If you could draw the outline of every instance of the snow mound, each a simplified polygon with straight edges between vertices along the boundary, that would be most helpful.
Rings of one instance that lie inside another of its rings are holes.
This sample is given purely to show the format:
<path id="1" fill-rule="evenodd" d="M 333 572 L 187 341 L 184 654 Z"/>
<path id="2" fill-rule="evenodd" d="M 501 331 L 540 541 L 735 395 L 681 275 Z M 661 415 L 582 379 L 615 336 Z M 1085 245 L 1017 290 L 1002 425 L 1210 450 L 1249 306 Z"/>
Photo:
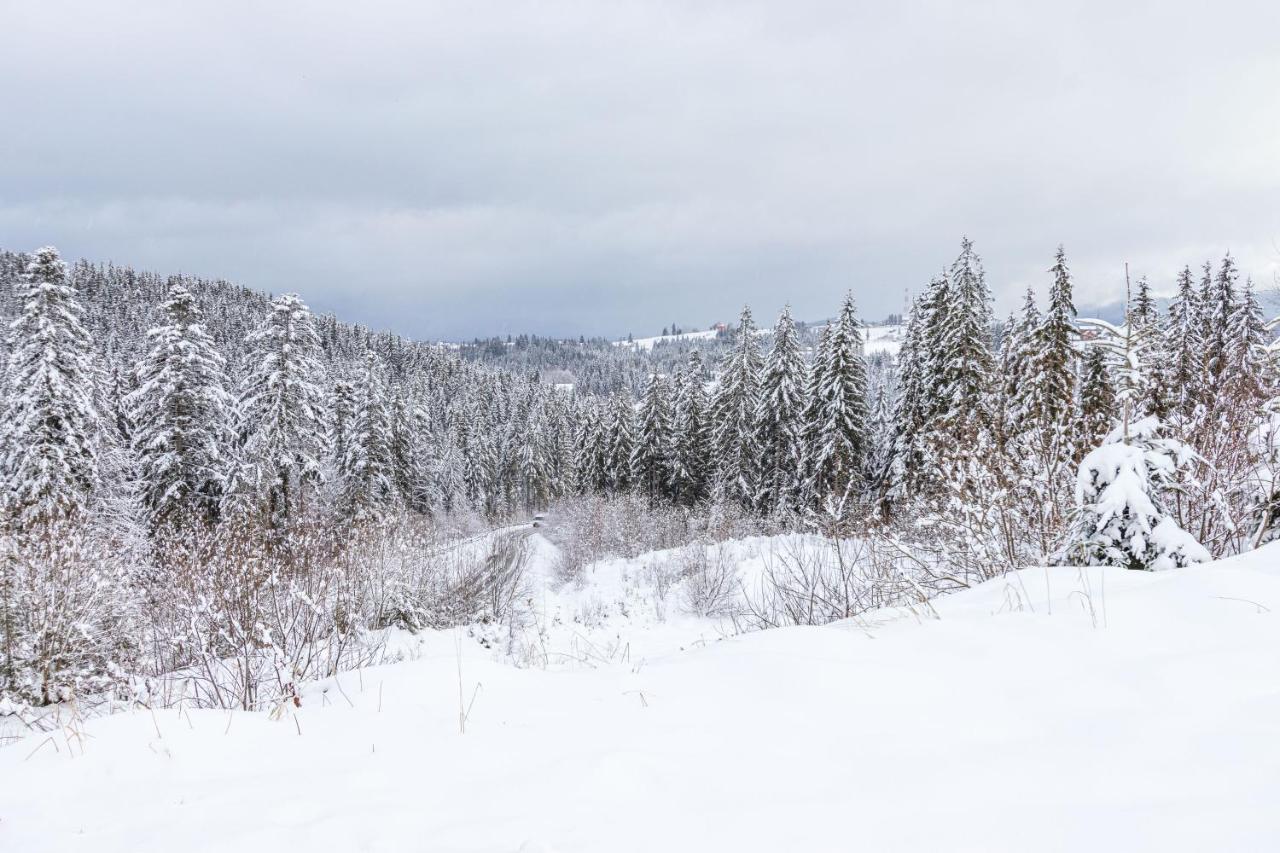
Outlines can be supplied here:
<path id="1" fill-rule="evenodd" d="M 115 715 L 0 750 L 0 851 L 195 851 L 294 849 L 321 851 L 779 851 L 1266 850 L 1280 840 L 1280 740 L 1280 544 L 1241 557 L 1159 574 L 1104 568 L 1031 568 L 914 610 L 883 611 L 821 628 L 779 629 L 698 644 L 659 639 L 646 657 L 603 657 L 588 666 L 511 667 L 453 631 L 424 635 L 414 659 L 317 683 L 277 715 L 172 710 Z M 545 590 L 546 613 L 558 608 L 568 625 L 591 597 L 627 601 L 634 567 L 657 557 L 598 565 L 580 588 Z M 614 612 L 601 623 L 639 643 L 670 630 L 671 622 Z M 749 574 L 751 545 L 736 554 Z M 554 556 L 539 543 L 541 572 Z"/>

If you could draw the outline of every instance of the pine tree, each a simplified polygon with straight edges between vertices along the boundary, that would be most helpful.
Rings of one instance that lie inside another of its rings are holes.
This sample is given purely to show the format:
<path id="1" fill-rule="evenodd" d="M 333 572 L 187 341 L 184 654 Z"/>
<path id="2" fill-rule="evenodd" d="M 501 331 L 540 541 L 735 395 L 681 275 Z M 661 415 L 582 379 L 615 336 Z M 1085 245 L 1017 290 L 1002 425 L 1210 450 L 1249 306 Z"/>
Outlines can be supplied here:
<path id="1" fill-rule="evenodd" d="M 638 428 L 630 460 L 632 481 L 648 495 L 651 503 L 666 495 L 671 467 L 671 443 L 670 390 L 664 379 L 657 373 L 650 375 L 642 400 L 638 416 Z"/>
<path id="2" fill-rule="evenodd" d="M 688 505 L 698 502 L 707 495 L 710 446 L 710 433 L 708 419 L 709 406 L 704 388 L 702 363 L 699 352 L 695 350 L 691 354 L 685 367 L 677 377 L 672 422 L 672 464 L 669 485 L 673 500 L 678 503 Z"/>
<path id="3" fill-rule="evenodd" d="M 633 484 L 631 473 L 631 460 L 635 445 L 635 410 L 629 395 L 619 393 L 614 395 L 609 405 L 602 436 L 605 454 L 604 472 L 607 490 L 617 493 L 628 490 Z"/>
<path id="4" fill-rule="evenodd" d="M 138 388 L 125 398 L 134 425 L 133 446 L 139 461 L 144 506 L 153 528 L 190 521 L 212 522 L 219 516 L 219 506 L 227 479 L 231 399 L 226 390 L 225 362 L 204 324 L 204 318 L 190 290 L 174 281 L 160 310 L 163 322 L 147 333 L 152 346 L 136 368 Z"/>
<path id="5" fill-rule="evenodd" d="M 795 325 L 789 307 L 785 307 L 775 326 L 773 345 L 764 365 L 758 407 L 755 414 L 757 450 L 759 454 L 759 486 L 755 503 L 762 512 L 785 511 L 798 507 L 803 485 L 807 369 L 801 353 Z"/>
<path id="6" fill-rule="evenodd" d="M 713 441 L 716 460 L 715 471 L 715 488 L 720 497 L 750 508 L 756 493 L 757 471 L 757 449 L 755 445 L 755 414 L 757 410 L 763 361 L 750 308 L 744 306 L 732 350 L 725 357 L 712 409 Z"/>
<path id="7" fill-rule="evenodd" d="M 1072 284 L 1063 248 L 1059 246 L 1051 271 L 1054 278 L 1050 293 L 1049 307 L 1033 335 L 1033 352 L 1024 382 L 1026 390 L 1025 400 L 1026 426 L 1036 432 L 1030 443 L 1042 464 L 1054 467 L 1070 458 L 1070 422 L 1076 391 L 1075 320 L 1076 312 L 1072 299 Z"/>
<path id="8" fill-rule="evenodd" d="M 1114 431 L 1103 445 L 1087 454 L 1081 464 L 1077 481 L 1077 513 L 1063 547 L 1054 558 L 1055 563 L 1081 566 L 1108 565 L 1145 570 L 1163 570 L 1208 561 L 1211 557 L 1205 548 L 1177 524 L 1167 505 L 1167 493 L 1176 487 L 1179 472 L 1190 458 L 1190 451 L 1175 440 L 1164 437 L 1158 419 L 1149 416 L 1129 426 L 1127 441 L 1122 430 Z"/>
<path id="9" fill-rule="evenodd" d="M 1016 321 L 1012 320 L 1001 346 L 1001 375 L 1005 410 L 1001 425 L 1004 436 L 1009 439 L 1021 438 L 1031 426 L 1033 415 L 1032 398 L 1035 386 L 1033 373 L 1037 350 L 1037 333 L 1043 320 L 1036 304 L 1033 288 L 1027 287 L 1021 313 Z"/>
<path id="10" fill-rule="evenodd" d="M 310 310 L 296 294 L 286 294 L 274 299 L 267 319 L 246 338 L 249 360 L 237 407 L 237 434 L 240 444 L 236 485 L 232 502 L 262 507 L 267 520 L 275 526 L 303 514 L 321 476 L 325 451 L 324 370 L 321 360 L 320 342 Z"/>
<path id="11" fill-rule="evenodd" d="M 1134 325 L 1133 334 L 1143 352 L 1147 364 L 1142 391 L 1141 411 L 1164 422 L 1169 415 L 1171 393 L 1166 379 L 1169 356 L 1164 347 L 1165 341 L 1160 316 L 1146 278 L 1141 276 L 1137 283 L 1137 292 L 1133 299 L 1128 320 Z"/>
<path id="12" fill-rule="evenodd" d="M 1220 387 L 1220 382 L 1229 365 L 1228 353 L 1232 319 L 1237 309 L 1236 283 L 1238 275 L 1234 259 L 1228 254 L 1224 258 L 1218 273 L 1202 305 L 1205 328 L 1204 355 L 1205 371 L 1210 388 L 1216 391 Z"/>
<path id="13" fill-rule="evenodd" d="M 866 367 L 862 352 L 862 339 L 851 292 L 845 298 L 839 318 L 821 350 L 821 362 L 814 370 L 813 395 L 809 402 L 807 449 L 808 493 L 820 501 L 832 498 L 838 503 L 861 495 L 865 485 L 863 477 L 869 446 L 867 426 L 868 414 Z"/>
<path id="14" fill-rule="evenodd" d="M 384 514 L 393 504 L 395 493 L 391 415 L 383 366 L 374 351 L 367 351 L 355 409 L 352 418 L 346 453 L 339 472 L 342 487 L 340 499 L 345 516 L 354 519 L 376 518 Z"/>
<path id="15" fill-rule="evenodd" d="M 980 433 L 989 425 L 990 390 L 993 386 L 993 360 L 990 345 L 990 297 L 981 263 L 970 240 L 965 239 L 959 256 L 941 282 L 929 311 L 930 327 L 927 331 L 936 401 L 935 412 L 925 428 L 925 439 L 933 458 L 928 470 L 922 473 L 926 481 L 936 484 L 949 478 L 945 472 L 950 462 L 961 452 L 975 447 Z"/>
<path id="16" fill-rule="evenodd" d="M 575 466 L 575 481 L 576 491 L 580 494 L 587 494 L 605 488 L 605 473 L 599 449 L 602 443 L 600 415 L 595 405 L 587 403 L 582 413 L 575 436 L 573 453 Z"/>
<path id="17" fill-rule="evenodd" d="M 1225 399 L 1230 410 L 1240 416 L 1249 424 L 1256 419 L 1258 410 L 1272 395 L 1273 390 L 1268 380 L 1271 373 L 1266 353 L 1268 338 L 1261 309 L 1254 294 L 1251 281 L 1247 280 L 1228 322 L 1224 356 L 1225 363 L 1220 378 L 1221 388 L 1219 395 Z"/>
<path id="18" fill-rule="evenodd" d="M 887 482 L 891 466 L 894 434 L 893 409 L 891 402 L 891 394 L 883 382 L 877 386 L 872 396 L 868 426 L 870 449 L 865 468 L 865 476 L 871 495 L 880 495 Z"/>
<path id="19" fill-rule="evenodd" d="M 81 319 L 83 314 L 74 288 L 67 282 L 66 267 L 53 247 L 37 249 L 14 293 L 22 312 L 11 325 L 3 422 L 0 426 L 0 497 L 5 515 L 18 530 L 40 523 L 51 523 L 83 512 L 99 480 L 100 415 L 95 403 L 98 379 L 93 363 L 92 340 Z"/>
<path id="20" fill-rule="evenodd" d="M 335 471 L 341 468 L 349 448 L 352 425 L 357 402 L 355 386 L 351 381 L 339 379 L 333 382 L 329 397 L 328 437 L 327 442 L 331 454 L 332 466 Z"/>
<path id="21" fill-rule="evenodd" d="M 1164 340 L 1161 348 L 1165 364 L 1165 383 L 1172 393 L 1170 407 L 1185 421 L 1190 419 L 1203 400 L 1205 379 L 1203 355 L 1204 351 L 1204 340 L 1200 306 L 1190 268 L 1186 266 L 1178 277 L 1177 292 L 1169 306 L 1169 321 L 1164 333 Z"/>
<path id="22" fill-rule="evenodd" d="M 893 415 L 894 433 L 884 496 L 888 502 L 899 503 L 918 493 L 925 482 L 927 451 L 925 439 L 935 400 L 930 393 L 934 387 L 933 362 L 927 338 L 931 300 L 928 294 L 915 300 L 907 319 L 904 341 L 898 356 L 899 369 L 898 386 Z M 825 342 L 820 342 L 818 351 L 820 361 Z M 930 285 L 931 291 L 939 284 L 936 278 Z"/>
<path id="23" fill-rule="evenodd" d="M 1078 417 L 1076 421 L 1075 440 L 1081 457 L 1101 443 L 1110 432 L 1115 421 L 1116 399 L 1114 382 L 1107 365 L 1105 351 L 1100 347 L 1090 347 L 1083 358 Z"/>

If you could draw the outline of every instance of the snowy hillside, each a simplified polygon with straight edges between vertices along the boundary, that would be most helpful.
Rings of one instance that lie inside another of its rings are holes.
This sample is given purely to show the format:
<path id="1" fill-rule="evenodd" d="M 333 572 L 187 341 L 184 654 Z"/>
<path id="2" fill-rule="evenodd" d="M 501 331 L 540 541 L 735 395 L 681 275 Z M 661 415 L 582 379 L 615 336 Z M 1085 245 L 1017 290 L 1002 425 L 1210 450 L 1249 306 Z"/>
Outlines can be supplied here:
<path id="1" fill-rule="evenodd" d="M 905 338 L 905 327 L 901 325 L 866 326 L 863 331 L 865 337 L 864 346 L 864 352 L 868 355 L 883 353 L 896 357 Z"/>
<path id="2" fill-rule="evenodd" d="M 639 351 L 649 351 L 659 342 L 702 340 L 713 340 L 720 332 L 714 328 L 708 330 L 689 332 L 672 335 L 667 335 L 644 338 L 634 338 L 630 340 L 622 340 L 614 342 L 615 346 L 626 347 Z"/>
<path id="3" fill-rule="evenodd" d="M 299 706 L 270 715 L 205 711 L 131 712 L 31 737 L 0 751 L 0 851 L 43 851 L 557 851 L 1118 850 L 1267 850 L 1280 840 L 1280 745 L 1274 735 L 1280 700 L 1280 545 L 1201 567 L 1156 574 L 1115 569 L 1030 569 L 933 602 L 918 612 L 887 611 L 821 628 L 778 629 L 729 637 L 717 619 L 691 616 L 680 593 L 661 579 L 670 552 L 596 564 L 579 587 L 557 587 L 554 546 L 535 535 L 530 597 L 538 617 L 525 633 L 526 654 L 512 654 L 474 633 L 426 633 L 408 642 L 408 659 L 306 687 Z M 747 583 L 774 542 L 752 539 L 728 544 L 724 553 Z M 459 732 L 459 700 L 470 709 Z"/>
<path id="4" fill-rule="evenodd" d="M 885 353 L 896 356 L 901 347 L 905 334 L 905 327 L 901 325 L 871 325 L 863 328 L 864 340 L 864 350 L 866 354 Z M 638 351 L 651 351 L 657 343 L 674 341 L 713 340 L 719 333 L 715 329 L 654 337 L 616 341 L 614 346 L 631 348 Z M 760 329 L 757 333 L 765 337 L 773 332 L 769 329 Z"/>

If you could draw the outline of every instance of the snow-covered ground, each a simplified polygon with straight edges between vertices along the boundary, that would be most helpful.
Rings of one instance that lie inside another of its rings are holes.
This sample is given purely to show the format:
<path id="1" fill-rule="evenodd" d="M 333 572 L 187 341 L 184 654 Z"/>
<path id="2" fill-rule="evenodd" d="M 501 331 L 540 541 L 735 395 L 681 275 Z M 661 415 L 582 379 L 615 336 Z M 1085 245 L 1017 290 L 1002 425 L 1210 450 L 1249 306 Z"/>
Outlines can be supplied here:
<path id="1" fill-rule="evenodd" d="M 728 637 L 716 620 L 689 616 L 659 575 L 670 554 L 598 563 L 579 587 L 555 588 L 552 545 L 534 535 L 533 620 L 521 650 L 500 649 L 474 632 L 427 633 L 409 641 L 410 659 L 308 686 L 300 705 L 276 715 L 174 710 L 118 714 L 0 750 L 0 851 L 563 851 L 775 851 L 1280 850 L 1280 593 L 1280 545 L 1203 567 L 1153 574 L 1117 570 L 1031 569 L 934 602 L 935 613 L 886 611 L 826 627 L 782 629 Z M 752 539 L 729 546 L 726 554 L 749 576 L 771 543 Z M 470 711 L 460 733 L 459 698 Z"/>
<path id="2" fill-rule="evenodd" d="M 883 325 L 879 326 L 869 326 L 863 329 L 865 338 L 864 343 L 864 352 L 868 355 L 876 353 L 886 353 L 892 356 L 896 357 L 905 338 L 905 327 L 901 325 Z"/>
<path id="3" fill-rule="evenodd" d="M 713 339 L 720 333 L 714 329 L 700 331 L 688 332 L 675 335 L 671 335 L 615 341 L 615 346 L 626 347 L 641 351 L 647 351 L 652 350 L 655 344 L 661 341 L 692 340 L 708 340 Z"/>

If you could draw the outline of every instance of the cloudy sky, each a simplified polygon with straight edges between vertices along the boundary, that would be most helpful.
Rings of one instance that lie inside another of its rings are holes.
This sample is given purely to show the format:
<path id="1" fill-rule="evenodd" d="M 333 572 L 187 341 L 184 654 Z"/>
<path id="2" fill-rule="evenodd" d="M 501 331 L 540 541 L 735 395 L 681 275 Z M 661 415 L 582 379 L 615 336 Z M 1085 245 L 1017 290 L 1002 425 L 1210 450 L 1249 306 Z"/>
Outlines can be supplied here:
<path id="1" fill-rule="evenodd" d="M 766 323 L 785 301 L 804 319 L 827 316 L 850 287 L 868 316 L 887 314 L 954 256 L 962 234 L 975 239 L 1002 310 L 1027 283 L 1044 289 L 1055 245 L 1065 243 L 1084 303 L 1114 298 L 1125 260 L 1164 289 L 1178 267 L 1230 251 L 1268 287 L 1280 265 L 1280 10 L 1275 2 L 1052 3 L 658 2 L 255 2 L 0 2 L 0 246 L 24 249 L 51 242 L 70 255 L 225 278 L 272 292 L 297 289 L 317 309 L 424 338 L 512 332 L 652 334 L 669 322 L 704 327 L 750 302 Z"/>

